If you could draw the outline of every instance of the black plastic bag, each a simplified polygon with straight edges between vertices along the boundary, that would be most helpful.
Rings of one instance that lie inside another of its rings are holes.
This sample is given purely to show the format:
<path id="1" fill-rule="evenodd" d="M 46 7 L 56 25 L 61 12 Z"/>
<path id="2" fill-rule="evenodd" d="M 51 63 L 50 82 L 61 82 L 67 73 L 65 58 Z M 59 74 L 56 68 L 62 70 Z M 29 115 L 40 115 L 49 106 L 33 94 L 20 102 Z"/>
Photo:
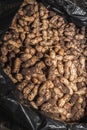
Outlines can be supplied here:
<path id="1" fill-rule="evenodd" d="M 51 9 L 55 11 L 63 16 L 68 20 L 66 21 L 73 22 L 78 26 L 83 26 L 81 25 L 87 26 L 87 0 L 37 0 L 43 3 L 46 7 Z"/>
<path id="2" fill-rule="evenodd" d="M 0 35 L 2 35 L 7 29 L 11 23 L 12 20 L 15 14 L 19 8 L 23 0 L 0 0 Z"/>
<path id="3" fill-rule="evenodd" d="M 4 113 L 3 114 L 1 110 L 0 112 L 0 130 L 23 130 L 23 128 L 19 126 L 16 122 L 7 117 Z"/>
<path id="4" fill-rule="evenodd" d="M 12 120 L 19 124 L 23 127 L 23 130 L 86 130 L 87 128 L 87 117 L 85 116 L 79 123 L 69 124 L 63 122 L 57 121 L 55 121 L 51 119 L 46 117 L 37 111 L 30 107 L 28 108 L 20 104 L 16 98 L 14 94 L 16 87 L 8 77 L 3 71 L 1 67 L 0 68 L 0 112 L 1 112 Z M 6 31 L 6 30 L 10 24 L 12 19 L 22 2 L 22 0 L 0 0 L 0 22 L 1 20 L 0 27 L 0 32 L 2 35 L 2 32 Z M 57 8 L 58 8 L 58 0 L 53 0 L 53 4 L 51 0 L 47 0 L 45 4 L 49 7 L 48 5 L 52 5 L 50 7 L 54 10 L 58 12 L 59 12 Z M 78 21 L 84 24 L 85 17 L 84 16 L 83 23 L 81 19 L 77 20 L 76 19 L 76 24 L 78 24 Z M 59 0 L 59 2 L 61 3 L 62 9 L 63 7 L 64 0 Z M 65 14 L 66 11 L 64 10 L 60 10 L 60 13 Z M 66 0 L 66 2 L 67 4 L 69 2 L 70 1 Z M 72 17 L 68 17 L 69 20 Z M 75 22 L 74 16 L 73 19 Z M 46 0 L 42 0 L 43 2 Z M 68 5 L 66 4 L 66 8 Z M 78 18 L 79 17 L 75 18 L 78 19 Z M 17 130 L 19 130 L 18 127 Z M 56 6 L 54 7 L 55 4 Z M 69 9 L 68 7 L 67 10 Z M 86 26 L 86 21 L 85 24 Z M 56 4 L 55 3 L 56 1 Z"/>

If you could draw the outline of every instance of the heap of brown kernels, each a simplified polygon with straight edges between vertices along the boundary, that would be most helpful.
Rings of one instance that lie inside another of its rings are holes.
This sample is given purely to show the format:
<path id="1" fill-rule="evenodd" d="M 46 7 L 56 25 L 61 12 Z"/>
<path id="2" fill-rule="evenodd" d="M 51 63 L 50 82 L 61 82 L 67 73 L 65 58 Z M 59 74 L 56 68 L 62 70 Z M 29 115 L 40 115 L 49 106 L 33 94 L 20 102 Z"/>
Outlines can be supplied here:
<path id="1" fill-rule="evenodd" d="M 46 9 L 42 4 L 32 0 L 25 0 L 25 1 L 16 15 L 9 30 L 5 34 L 5 35 L 0 43 L 0 62 L 5 72 L 12 80 L 17 86 L 18 90 L 22 92 L 24 96 L 24 98 L 29 100 L 31 105 L 36 108 L 42 111 L 52 118 L 57 120 L 68 121 L 75 121 L 79 119 L 84 116 L 85 109 L 86 105 L 86 97 L 87 91 L 86 84 L 87 80 L 86 65 L 85 63 L 87 59 L 87 49 L 85 31 L 85 26 L 81 29 L 77 29 L 73 23 L 69 24 L 65 23 L 64 19 L 53 12 Z"/>

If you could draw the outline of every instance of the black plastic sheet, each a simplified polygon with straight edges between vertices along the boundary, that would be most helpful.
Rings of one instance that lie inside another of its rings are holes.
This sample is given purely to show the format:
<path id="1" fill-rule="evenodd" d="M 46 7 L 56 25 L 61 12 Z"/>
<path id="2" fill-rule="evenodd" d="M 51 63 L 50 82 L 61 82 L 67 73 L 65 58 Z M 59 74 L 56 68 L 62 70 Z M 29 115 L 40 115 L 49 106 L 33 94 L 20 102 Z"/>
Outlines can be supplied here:
<path id="1" fill-rule="evenodd" d="M 0 112 L 4 114 L 8 119 L 8 116 L 11 120 L 17 122 L 15 123 L 21 125 L 22 129 L 19 128 L 18 125 L 13 129 L 13 126 L 11 130 L 83 130 L 87 130 L 87 119 L 86 115 L 79 123 L 68 124 L 63 122 L 57 121 L 55 121 L 45 116 L 36 110 L 30 107 L 31 106 L 27 107 L 23 106 L 16 98 L 14 92 L 16 88 L 16 87 L 8 77 L 3 71 L 1 67 L 0 68 Z M 66 16 L 69 21 L 71 20 L 75 22 L 78 25 L 87 25 L 87 19 L 86 4 L 86 0 L 84 0 L 81 2 L 78 1 L 80 0 L 75 1 L 75 0 L 72 1 L 68 0 L 40 0 L 40 2 L 42 1 L 47 7 L 52 9 L 61 14 Z M 2 32 L 6 31 L 6 30 L 10 24 L 12 19 L 17 11 L 22 2 L 22 0 L 0 0 L 0 34 L 2 34 Z"/>
<path id="2" fill-rule="evenodd" d="M 46 7 L 51 9 L 55 11 L 63 16 L 68 20 L 66 21 L 73 22 L 78 26 L 83 26 L 81 25 L 87 26 L 87 0 L 37 0 L 43 3 Z"/>

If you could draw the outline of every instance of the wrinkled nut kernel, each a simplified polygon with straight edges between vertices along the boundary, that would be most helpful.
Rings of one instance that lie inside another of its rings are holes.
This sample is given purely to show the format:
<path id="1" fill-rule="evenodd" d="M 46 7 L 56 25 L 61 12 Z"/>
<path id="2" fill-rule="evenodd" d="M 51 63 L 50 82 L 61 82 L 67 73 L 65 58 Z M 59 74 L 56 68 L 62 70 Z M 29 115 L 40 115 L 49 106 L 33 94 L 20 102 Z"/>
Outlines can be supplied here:
<path id="1" fill-rule="evenodd" d="M 17 86 L 17 88 L 23 96 L 21 100 L 25 100 L 29 101 L 30 105 L 36 109 L 44 112 L 46 116 L 49 116 L 54 119 L 68 122 L 77 121 L 85 115 L 85 111 L 87 106 L 86 102 L 87 96 L 87 87 L 86 89 L 87 81 L 87 53 L 86 36 L 86 32 L 85 26 L 78 30 L 73 23 L 66 23 L 63 18 L 52 11 L 47 10 L 45 6 L 40 3 L 37 3 L 36 0 L 25 0 L 21 6 L 18 12 L 14 18 L 11 25 L 0 42 L 0 61 L 2 68 L 3 66 L 4 71 L 9 77 Z"/>

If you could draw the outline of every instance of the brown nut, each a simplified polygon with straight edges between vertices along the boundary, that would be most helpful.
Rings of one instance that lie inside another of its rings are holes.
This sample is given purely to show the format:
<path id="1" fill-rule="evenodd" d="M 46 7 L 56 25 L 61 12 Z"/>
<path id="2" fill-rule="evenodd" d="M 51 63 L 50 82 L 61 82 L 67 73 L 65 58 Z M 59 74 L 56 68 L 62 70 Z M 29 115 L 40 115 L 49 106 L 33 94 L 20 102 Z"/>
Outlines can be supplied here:
<path id="1" fill-rule="evenodd" d="M 22 68 L 23 67 L 27 68 L 34 65 L 39 59 L 35 56 L 33 56 L 33 57 L 24 63 L 22 64 Z"/>
<path id="2" fill-rule="evenodd" d="M 25 62 L 33 57 L 31 56 L 33 55 L 25 53 L 21 55 L 20 58 L 21 60 Z"/>
<path id="3" fill-rule="evenodd" d="M 26 98 L 27 100 L 28 96 L 34 87 L 34 84 L 30 84 L 26 86 L 25 87 L 23 91 L 24 97 L 25 98 Z"/>
<path id="4" fill-rule="evenodd" d="M 36 105 L 39 106 L 41 106 L 44 102 L 45 101 L 44 97 L 38 97 L 37 102 L 36 100 Z"/>
<path id="5" fill-rule="evenodd" d="M 65 95 L 63 98 L 58 101 L 58 103 L 59 107 L 63 107 L 65 104 L 66 103 L 70 100 L 70 95 Z"/>
<path id="6" fill-rule="evenodd" d="M 15 77 L 18 81 L 19 82 L 21 82 L 23 79 L 23 75 L 19 73 L 17 73 Z"/>
<path id="7" fill-rule="evenodd" d="M 28 84 L 28 81 L 27 80 L 23 80 L 22 82 L 17 84 L 17 89 L 21 91 L 25 88 L 24 87 Z"/>
<path id="8" fill-rule="evenodd" d="M 35 96 L 36 97 L 38 90 L 38 86 L 34 86 L 33 90 L 31 92 L 28 96 L 28 100 L 30 101 L 34 100 Z"/>
<path id="9" fill-rule="evenodd" d="M 64 73 L 64 69 L 63 64 L 60 60 L 59 62 L 58 60 L 57 65 L 59 73 L 63 75 Z"/>
<path id="10" fill-rule="evenodd" d="M 16 58 L 16 61 L 15 59 L 14 64 L 13 73 L 18 73 L 20 69 L 21 63 L 21 62 L 20 58 Z"/>

